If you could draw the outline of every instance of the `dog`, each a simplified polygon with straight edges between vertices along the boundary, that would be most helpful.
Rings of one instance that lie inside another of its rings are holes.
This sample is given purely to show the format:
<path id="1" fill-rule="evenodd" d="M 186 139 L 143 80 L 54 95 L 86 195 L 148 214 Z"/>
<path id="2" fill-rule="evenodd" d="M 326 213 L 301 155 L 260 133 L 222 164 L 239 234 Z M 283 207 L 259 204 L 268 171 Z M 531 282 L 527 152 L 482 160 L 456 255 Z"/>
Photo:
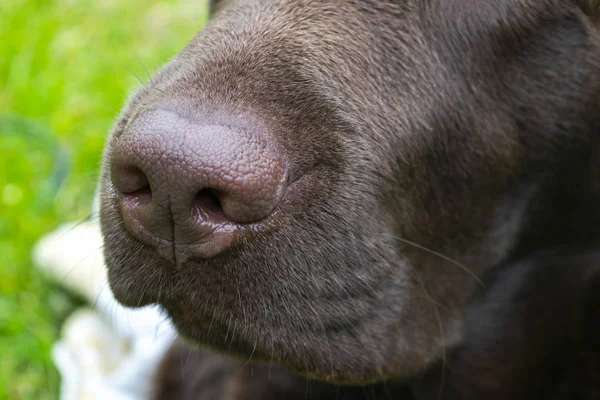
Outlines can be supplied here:
<path id="1" fill-rule="evenodd" d="M 600 393 L 594 367 L 600 359 L 594 334 L 593 291 L 597 287 L 600 187 L 600 39 L 597 1 L 555 0 L 231 0 L 212 2 L 216 12 L 209 24 L 146 86 L 133 96 L 116 123 L 106 147 L 101 182 L 100 215 L 111 287 L 118 301 L 129 307 L 160 304 L 183 338 L 165 359 L 157 380 L 156 397 L 217 399 L 298 398 L 499 399 L 570 398 L 563 386 L 586 393 Z M 560 363 L 565 373 L 544 368 L 581 353 L 587 362 Z M 573 379 L 574 364 L 588 366 Z M 556 313 L 541 313 L 547 305 Z"/>

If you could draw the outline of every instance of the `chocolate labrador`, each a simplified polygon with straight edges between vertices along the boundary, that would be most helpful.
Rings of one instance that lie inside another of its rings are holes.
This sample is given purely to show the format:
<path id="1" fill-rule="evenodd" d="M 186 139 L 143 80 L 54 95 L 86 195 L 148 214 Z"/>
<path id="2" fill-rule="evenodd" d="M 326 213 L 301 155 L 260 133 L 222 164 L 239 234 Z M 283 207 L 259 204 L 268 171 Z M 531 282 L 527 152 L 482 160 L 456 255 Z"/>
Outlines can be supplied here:
<path id="1" fill-rule="evenodd" d="M 131 99 L 115 126 L 107 146 L 101 185 L 101 218 L 110 283 L 116 297 L 124 306 L 161 305 L 184 339 L 166 356 L 157 380 L 156 397 L 168 399 L 501 399 L 600 398 L 600 341 L 597 337 L 600 263 L 600 39 L 598 2 L 579 0 L 230 0 L 216 2 L 216 15 L 191 43 Z"/>

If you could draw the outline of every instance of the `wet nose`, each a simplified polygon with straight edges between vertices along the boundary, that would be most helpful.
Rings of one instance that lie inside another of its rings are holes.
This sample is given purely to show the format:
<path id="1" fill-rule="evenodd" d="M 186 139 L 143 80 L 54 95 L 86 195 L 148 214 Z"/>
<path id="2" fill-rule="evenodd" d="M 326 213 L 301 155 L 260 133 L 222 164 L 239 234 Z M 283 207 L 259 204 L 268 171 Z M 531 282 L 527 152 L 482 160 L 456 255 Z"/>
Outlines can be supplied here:
<path id="1" fill-rule="evenodd" d="M 114 146 L 111 161 L 111 179 L 118 194 L 119 204 L 124 225 L 132 234 L 143 242 L 154 245 L 163 256 L 170 258 L 198 256 L 209 257 L 219 254 L 231 246 L 241 225 L 258 221 L 268 216 L 279 203 L 285 188 L 286 172 L 282 158 L 265 136 L 232 126 L 211 125 L 189 120 L 172 111 L 155 109 L 141 114 L 125 130 Z"/>

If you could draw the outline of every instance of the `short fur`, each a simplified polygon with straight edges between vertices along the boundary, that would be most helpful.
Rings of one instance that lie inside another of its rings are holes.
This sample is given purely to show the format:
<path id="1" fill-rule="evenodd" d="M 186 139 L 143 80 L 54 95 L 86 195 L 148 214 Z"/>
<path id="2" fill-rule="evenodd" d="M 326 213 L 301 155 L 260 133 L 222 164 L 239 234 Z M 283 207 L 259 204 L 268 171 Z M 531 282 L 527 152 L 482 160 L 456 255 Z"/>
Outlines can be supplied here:
<path id="1" fill-rule="evenodd" d="M 101 216 L 111 288 L 124 305 L 161 304 L 185 339 L 248 363 L 241 373 L 236 362 L 177 346 L 165 365 L 178 364 L 177 354 L 192 352 L 192 365 L 184 364 L 180 380 L 165 366 L 166 386 L 158 392 L 179 391 L 181 398 L 267 399 L 269 391 L 306 394 L 304 390 L 322 390 L 321 398 L 364 398 L 411 398 L 405 388 L 414 385 L 417 399 L 488 398 L 537 398 L 521 382 L 538 364 L 517 371 L 521 354 L 541 338 L 540 327 L 527 325 L 547 301 L 558 313 L 538 317 L 544 333 L 571 323 L 588 333 L 587 324 L 569 314 L 589 303 L 577 294 L 589 291 L 587 276 L 597 276 L 597 249 L 600 195 L 600 38 L 596 24 L 598 3 L 580 0 L 228 0 L 216 5 L 218 11 L 211 23 L 130 102 L 115 127 L 106 150 L 102 187 Z M 265 126 L 285 154 L 291 171 L 287 191 L 273 215 L 256 224 L 254 236 L 221 256 L 174 265 L 126 233 L 117 209 L 117 196 L 108 174 L 111 152 L 134 118 L 156 106 L 167 108 L 176 101 L 192 112 L 217 113 L 248 119 Z M 574 341 L 552 336 L 530 358 L 537 363 L 556 348 L 590 350 L 592 365 L 598 362 L 597 340 Z M 569 245 L 569 254 L 555 262 L 536 252 Z M 565 372 L 566 385 L 597 389 L 597 380 L 572 381 Z M 563 306 L 550 295 L 556 290 L 573 302 Z M 533 292 L 547 267 L 551 278 Z M 506 344 L 506 355 L 487 351 Z M 201 363 L 217 360 L 213 372 Z M 514 325 L 523 341 L 513 342 Z M 258 376 L 247 378 L 249 365 Z M 453 369 L 441 374 L 438 364 Z M 280 378 L 268 380 L 269 370 Z"/>

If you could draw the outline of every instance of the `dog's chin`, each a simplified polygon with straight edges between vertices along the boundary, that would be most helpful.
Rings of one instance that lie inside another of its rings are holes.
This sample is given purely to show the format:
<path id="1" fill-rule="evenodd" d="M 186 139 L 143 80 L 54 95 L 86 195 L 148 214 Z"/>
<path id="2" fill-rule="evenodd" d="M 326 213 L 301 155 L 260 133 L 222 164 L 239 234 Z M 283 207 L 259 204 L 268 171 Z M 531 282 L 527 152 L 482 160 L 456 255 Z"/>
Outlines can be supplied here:
<path id="1" fill-rule="evenodd" d="M 324 349 L 321 345 L 337 339 L 314 332 L 299 333 L 292 330 L 280 333 L 280 337 L 269 336 L 269 340 L 265 340 L 258 330 L 254 331 L 251 326 L 246 325 L 241 321 L 231 320 L 224 322 L 212 316 L 170 310 L 165 307 L 167 313 L 181 337 L 192 348 L 201 347 L 238 360 L 240 367 L 258 363 L 282 367 L 297 375 L 310 379 L 336 385 L 349 386 L 370 384 L 387 380 L 392 376 L 368 363 L 356 365 L 356 354 L 338 348 L 329 343 L 329 349 Z M 351 347 L 358 351 L 358 347 L 365 344 L 353 343 Z"/>
<path id="2" fill-rule="evenodd" d="M 404 354 L 393 349 L 387 352 L 381 348 L 392 349 L 398 344 L 388 336 L 389 344 L 375 337 L 364 333 L 383 328 L 375 321 L 356 321 L 354 326 L 346 326 L 338 331 L 330 330 L 325 333 L 317 326 L 306 327 L 316 322 L 298 316 L 295 321 L 276 307 L 265 304 L 264 316 L 249 316 L 245 321 L 243 316 L 225 311 L 191 305 L 190 298 L 169 294 L 164 287 L 127 285 L 132 279 L 131 275 L 123 272 L 123 265 L 114 265 L 109 270 L 109 278 L 115 298 L 126 307 L 137 307 L 153 304 L 160 306 L 181 336 L 192 347 L 203 347 L 238 360 L 241 364 L 264 363 L 283 367 L 296 374 L 311 379 L 337 385 L 364 385 L 391 379 L 406 379 L 423 370 L 431 359 L 414 355 L 421 350 L 407 347 Z M 270 330 L 268 319 L 289 321 L 287 326 L 280 322 Z"/>
<path id="3" fill-rule="evenodd" d="M 178 306 L 166 304 L 161 306 L 177 330 L 181 338 L 192 347 L 205 347 L 222 354 L 241 360 L 245 360 L 249 362 L 265 362 L 273 360 L 273 350 L 259 344 L 258 340 L 251 340 L 251 336 L 255 336 L 246 331 L 242 332 L 238 329 L 236 322 L 230 319 L 226 322 L 207 313 L 202 314 L 189 310 L 185 310 Z"/>

